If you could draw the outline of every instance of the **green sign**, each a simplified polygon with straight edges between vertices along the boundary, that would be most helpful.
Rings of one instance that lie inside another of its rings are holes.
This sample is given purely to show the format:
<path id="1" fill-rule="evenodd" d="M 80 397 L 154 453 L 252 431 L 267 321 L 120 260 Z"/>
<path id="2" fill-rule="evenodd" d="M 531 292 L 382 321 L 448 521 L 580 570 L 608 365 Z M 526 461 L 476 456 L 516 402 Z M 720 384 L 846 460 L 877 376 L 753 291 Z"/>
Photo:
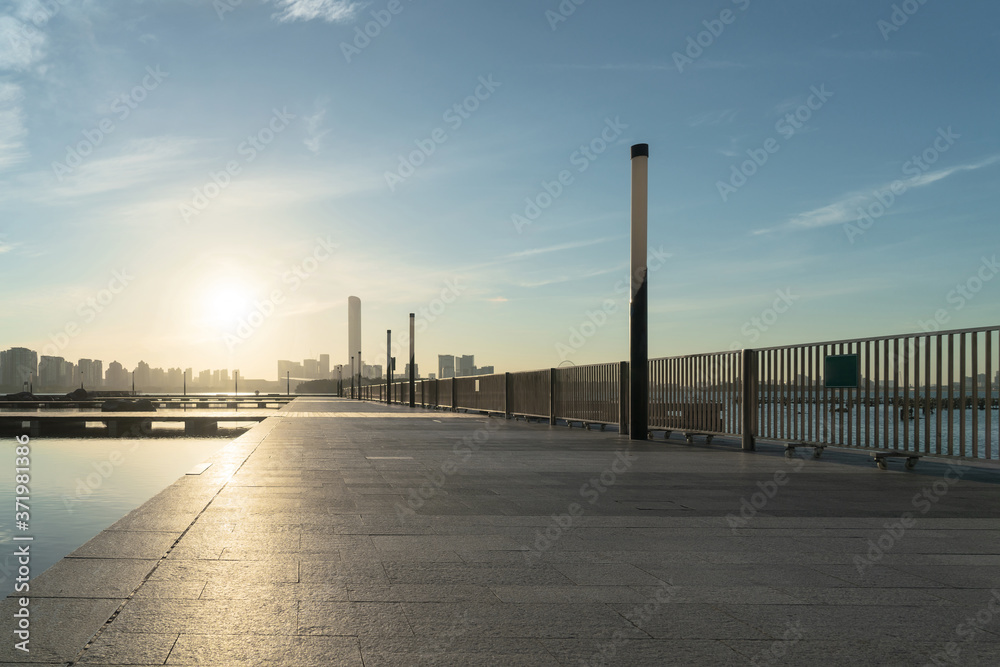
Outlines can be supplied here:
<path id="1" fill-rule="evenodd" d="M 860 366 L 858 354 L 849 355 L 834 355 L 825 357 L 824 374 L 825 387 L 832 389 L 856 389 L 860 387 Z"/>

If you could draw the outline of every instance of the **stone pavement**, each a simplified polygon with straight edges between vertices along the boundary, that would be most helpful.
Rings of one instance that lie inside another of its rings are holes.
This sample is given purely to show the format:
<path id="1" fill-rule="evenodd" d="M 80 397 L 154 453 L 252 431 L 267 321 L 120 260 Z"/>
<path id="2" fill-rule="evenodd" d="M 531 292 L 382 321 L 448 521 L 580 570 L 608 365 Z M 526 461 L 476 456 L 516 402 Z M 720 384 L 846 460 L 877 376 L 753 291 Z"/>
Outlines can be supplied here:
<path id="1" fill-rule="evenodd" d="M 654 441 L 634 444 L 617 434 L 327 398 L 300 398 L 223 449 L 203 474 L 185 476 L 31 582 L 30 657 L 13 649 L 14 599 L 3 601 L 4 636 L 0 661 L 6 664 L 89 665 L 600 665 L 997 665 L 1000 648 L 1000 468 L 958 468 L 925 459 L 911 472 L 896 460 L 880 472 L 864 453 L 827 450 L 822 459 L 783 457 L 780 448 L 763 445 L 753 454 L 718 439 L 710 446 Z"/>

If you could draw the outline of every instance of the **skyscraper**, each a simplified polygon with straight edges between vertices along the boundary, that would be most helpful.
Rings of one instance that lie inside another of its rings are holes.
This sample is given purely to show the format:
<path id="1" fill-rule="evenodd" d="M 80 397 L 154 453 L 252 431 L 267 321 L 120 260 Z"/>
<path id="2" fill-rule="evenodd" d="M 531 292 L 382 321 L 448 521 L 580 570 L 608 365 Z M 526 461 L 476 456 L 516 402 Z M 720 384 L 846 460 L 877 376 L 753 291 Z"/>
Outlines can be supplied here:
<path id="1" fill-rule="evenodd" d="M 352 372 L 356 374 L 361 367 L 360 361 L 361 343 L 361 299 L 351 295 L 348 300 L 348 354 L 346 359 L 349 364 L 352 357 L 355 357 L 354 365 Z"/>
<path id="2" fill-rule="evenodd" d="M 319 377 L 327 380 L 330 376 L 330 354 L 321 354 L 319 357 Z"/>
<path id="3" fill-rule="evenodd" d="M 38 359 L 37 353 L 29 349 L 16 347 L 0 352 L 0 385 L 15 388 L 20 392 L 24 382 L 31 382 L 37 373 Z"/>
<path id="4" fill-rule="evenodd" d="M 447 379 L 455 376 L 455 357 L 452 355 L 438 355 L 439 359 L 438 366 L 438 377 L 441 379 Z"/>

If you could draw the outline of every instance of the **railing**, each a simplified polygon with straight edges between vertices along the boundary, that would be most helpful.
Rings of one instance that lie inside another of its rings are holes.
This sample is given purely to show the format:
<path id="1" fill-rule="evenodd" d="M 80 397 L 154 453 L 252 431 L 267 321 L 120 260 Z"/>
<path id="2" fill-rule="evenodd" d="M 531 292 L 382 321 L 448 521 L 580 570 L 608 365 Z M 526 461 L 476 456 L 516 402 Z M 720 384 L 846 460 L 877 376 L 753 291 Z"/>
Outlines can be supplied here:
<path id="1" fill-rule="evenodd" d="M 992 414 L 998 403 L 993 379 L 1000 361 L 1000 327 L 840 341 L 817 344 L 771 348 L 758 351 L 759 413 L 759 437 L 816 444 L 895 450 L 922 454 L 998 460 L 997 420 Z M 823 380 L 823 360 L 830 354 L 858 354 L 862 380 L 859 389 L 826 389 Z"/>
<path id="2" fill-rule="evenodd" d="M 741 352 L 720 353 L 684 356 L 649 360 L 649 427 L 653 429 L 690 431 L 715 435 L 739 435 L 741 431 Z"/>
<path id="3" fill-rule="evenodd" d="M 757 438 L 787 443 L 899 451 L 914 454 L 990 460 L 1000 460 L 1000 420 L 992 414 L 999 406 L 993 378 L 1000 376 L 1000 326 L 973 329 L 837 341 L 649 360 L 649 429 L 742 437 L 744 449 L 752 449 Z M 628 363 L 614 363 L 419 382 L 415 383 L 416 404 L 522 416 L 600 424 L 618 424 L 622 432 L 627 432 Z M 827 360 L 835 355 L 857 355 L 860 385 L 855 388 L 827 389 Z M 408 403 L 409 382 L 403 380 L 389 387 L 374 385 L 363 394 L 373 400 L 384 400 L 388 390 L 396 403 Z"/>

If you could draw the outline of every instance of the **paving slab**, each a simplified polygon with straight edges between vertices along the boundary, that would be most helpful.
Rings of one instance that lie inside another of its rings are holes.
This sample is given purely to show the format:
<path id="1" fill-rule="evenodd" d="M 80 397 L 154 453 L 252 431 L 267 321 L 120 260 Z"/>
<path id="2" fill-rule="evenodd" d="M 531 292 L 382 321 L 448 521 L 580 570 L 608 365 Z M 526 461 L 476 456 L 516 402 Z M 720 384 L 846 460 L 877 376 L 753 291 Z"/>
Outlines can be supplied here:
<path id="1" fill-rule="evenodd" d="M 956 483 L 945 482 L 950 462 L 923 459 L 915 470 L 878 470 L 865 453 L 830 450 L 821 459 L 784 457 L 781 449 L 763 442 L 757 452 L 742 452 L 737 443 L 720 437 L 710 446 L 659 440 L 634 443 L 617 434 L 511 421 L 496 417 L 324 398 L 299 398 L 218 451 L 203 475 L 185 476 L 31 582 L 32 653 L 27 657 L 0 645 L 0 664 L 103 665 L 564 665 L 927 664 L 951 647 L 965 665 L 995 665 L 1000 651 L 1000 469 L 986 465 L 965 467 Z M 0 602 L 3 618 L 11 619 L 16 599 Z M 929 494 L 936 498 L 930 506 L 914 501 Z"/>

